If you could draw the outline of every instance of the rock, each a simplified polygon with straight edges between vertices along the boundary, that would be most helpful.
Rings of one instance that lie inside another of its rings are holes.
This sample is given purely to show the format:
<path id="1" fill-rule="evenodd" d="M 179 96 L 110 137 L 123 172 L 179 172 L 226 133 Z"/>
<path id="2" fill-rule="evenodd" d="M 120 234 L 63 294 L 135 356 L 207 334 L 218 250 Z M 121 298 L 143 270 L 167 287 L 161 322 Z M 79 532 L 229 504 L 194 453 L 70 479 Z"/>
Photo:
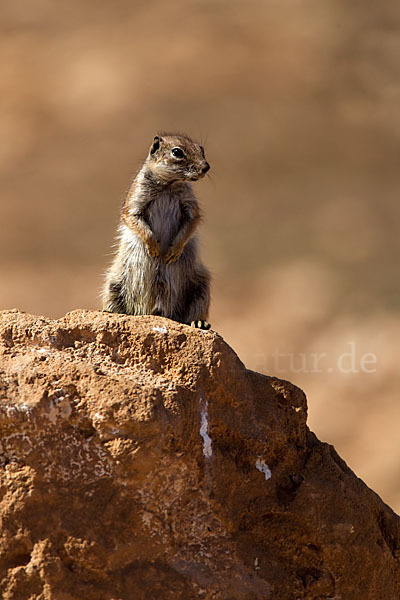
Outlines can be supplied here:
<path id="1" fill-rule="evenodd" d="M 0 589 L 3 600 L 118 600 L 165 599 L 394 600 L 400 597 L 399 555 L 400 539 L 399 518 L 345 464 L 332 447 L 319 441 L 306 427 L 307 406 L 304 394 L 290 383 L 248 371 L 220 336 L 157 317 L 134 317 L 76 310 L 56 322 L 14 311 L 0 312 L 0 462 L 2 474 L 0 493 Z"/>

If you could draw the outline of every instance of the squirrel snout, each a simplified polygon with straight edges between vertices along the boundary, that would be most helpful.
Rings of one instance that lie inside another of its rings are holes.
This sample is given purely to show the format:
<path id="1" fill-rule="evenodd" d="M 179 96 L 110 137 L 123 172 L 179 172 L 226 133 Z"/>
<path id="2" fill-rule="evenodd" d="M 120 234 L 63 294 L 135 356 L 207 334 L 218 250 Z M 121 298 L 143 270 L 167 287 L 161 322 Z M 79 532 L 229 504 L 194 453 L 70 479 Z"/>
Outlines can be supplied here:
<path id="1" fill-rule="evenodd" d="M 210 166 L 208 162 L 207 161 L 202 169 L 202 173 L 204 174 L 208 172 L 210 168 Z"/>

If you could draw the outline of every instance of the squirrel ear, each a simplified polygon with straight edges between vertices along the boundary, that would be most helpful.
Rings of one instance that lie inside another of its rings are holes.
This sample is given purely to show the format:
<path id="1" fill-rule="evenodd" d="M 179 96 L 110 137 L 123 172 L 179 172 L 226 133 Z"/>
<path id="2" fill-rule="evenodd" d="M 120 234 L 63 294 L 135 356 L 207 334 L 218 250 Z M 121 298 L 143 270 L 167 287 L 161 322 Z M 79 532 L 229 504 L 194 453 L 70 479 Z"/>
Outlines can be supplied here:
<path id="1" fill-rule="evenodd" d="M 163 141 L 161 137 L 157 136 L 155 136 L 153 140 L 153 142 L 150 152 L 152 155 L 158 150 L 162 141 Z"/>

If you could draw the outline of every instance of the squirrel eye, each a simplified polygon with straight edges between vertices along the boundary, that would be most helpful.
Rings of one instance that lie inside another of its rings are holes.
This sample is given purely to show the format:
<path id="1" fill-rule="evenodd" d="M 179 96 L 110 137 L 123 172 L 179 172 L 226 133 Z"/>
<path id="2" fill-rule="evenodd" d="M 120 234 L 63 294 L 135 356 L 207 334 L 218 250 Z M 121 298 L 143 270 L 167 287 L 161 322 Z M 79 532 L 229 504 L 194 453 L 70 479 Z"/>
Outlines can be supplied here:
<path id="1" fill-rule="evenodd" d="M 176 147 L 172 149 L 172 155 L 176 158 L 184 158 L 184 152 L 178 147 Z"/>

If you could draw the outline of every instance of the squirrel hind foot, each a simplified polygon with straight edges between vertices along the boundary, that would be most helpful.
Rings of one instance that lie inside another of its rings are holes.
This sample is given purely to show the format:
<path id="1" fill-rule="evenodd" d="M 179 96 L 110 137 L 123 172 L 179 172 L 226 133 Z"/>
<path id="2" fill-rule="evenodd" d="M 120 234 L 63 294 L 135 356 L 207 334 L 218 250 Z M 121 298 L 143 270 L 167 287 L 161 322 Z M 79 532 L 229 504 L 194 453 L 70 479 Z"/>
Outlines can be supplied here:
<path id="1" fill-rule="evenodd" d="M 209 330 L 211 327 L 210 323 L 204 320 L 195 320 L 190 323 L 191 326 L 197 328 L 205 330 Z"/>

